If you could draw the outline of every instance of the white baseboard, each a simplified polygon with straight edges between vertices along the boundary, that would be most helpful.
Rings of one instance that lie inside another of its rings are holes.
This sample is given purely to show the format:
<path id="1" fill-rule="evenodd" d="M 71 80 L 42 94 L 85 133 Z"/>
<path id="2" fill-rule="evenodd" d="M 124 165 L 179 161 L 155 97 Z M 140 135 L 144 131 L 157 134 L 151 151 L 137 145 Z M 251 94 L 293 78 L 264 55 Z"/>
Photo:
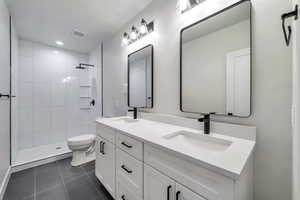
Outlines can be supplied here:
<path id="1" fill-rule="evenodd" d="M 13 166 L 12 167 L 11 173 L 13 173 L 27 169 L 42 165 L 56 161 L 64 159 L 72 156 L 72 153 L 65 153 L 67 154 L 63 154 L 47 158 L 40 160 L 35 161 L 24 164 Z"/>
<path id="2" fill-rule="evenodd" d="M 2 200 L 4 196 L 10 177 L 11 173 L 11 166 L 9 166 L 9 168 L 7 170 L 3 180 L 0 187 L 0 199 Z"/>

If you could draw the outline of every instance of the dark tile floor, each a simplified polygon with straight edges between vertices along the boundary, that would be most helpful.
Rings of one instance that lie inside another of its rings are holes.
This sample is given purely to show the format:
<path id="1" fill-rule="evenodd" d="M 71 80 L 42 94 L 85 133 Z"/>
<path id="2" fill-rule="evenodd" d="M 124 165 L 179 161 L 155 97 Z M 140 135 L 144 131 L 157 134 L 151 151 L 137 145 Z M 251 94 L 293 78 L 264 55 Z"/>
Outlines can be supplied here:
<path id="1" fill-rule="evenodd" d="M 70 164 L 71 159 L 66 159 L 29 169 L 12 174 L 3 200 L 114 200 L 94 175 L 95 171 L 95 163 L 93 162 L 87 164 L 80 167 L 72 167 Z"/>

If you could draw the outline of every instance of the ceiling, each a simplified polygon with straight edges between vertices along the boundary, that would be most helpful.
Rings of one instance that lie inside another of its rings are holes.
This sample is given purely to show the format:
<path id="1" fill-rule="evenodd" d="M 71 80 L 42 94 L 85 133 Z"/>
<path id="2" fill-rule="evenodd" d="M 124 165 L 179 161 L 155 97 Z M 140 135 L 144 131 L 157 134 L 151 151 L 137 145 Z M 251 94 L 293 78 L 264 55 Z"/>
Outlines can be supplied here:
<path id="1" fill-rule="evenodd" d="M 49 45 L 56 46 L 55 41 L 59 40 L 64 42 L 64 48 L 84 53 L 87 53 L 92 50 L 104 39 L 115 33 L 119 30 L 152 1 L 150 0 L 6 0 L 7 5 L 13 17 L 13 21 L 19 36 L 21 38 L 44 43 Z M 74 29 L 86 34 L 84 37 L 80 37 L 73 35 Z"/>

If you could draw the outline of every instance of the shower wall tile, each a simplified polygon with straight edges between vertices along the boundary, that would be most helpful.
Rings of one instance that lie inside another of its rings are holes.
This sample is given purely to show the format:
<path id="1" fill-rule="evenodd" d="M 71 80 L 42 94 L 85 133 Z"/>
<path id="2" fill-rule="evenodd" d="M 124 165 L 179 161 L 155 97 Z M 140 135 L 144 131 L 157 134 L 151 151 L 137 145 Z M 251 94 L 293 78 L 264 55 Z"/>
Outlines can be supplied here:
<path id="1" fill-rule="evenodd" d="M 51 140 L 51 134 L 52 130 L 51 123 L 51 108 L 34 108 L 33 113 L 33 121 L 34 141 L 34 145 L 36 146 L 48 144 Z"/>
<path id="2" fill-rule="evenodd" d="M 19 76 L 19 91 L 18 111 L 19 115 L 18 120 L 18 137 L 19 141 L 18 148 L 20 149 L 29 148 L 37 146 L 66 141 L 68 137 L 76 136 L 83 133 L 90 133 L 94 129 L 90 127 L 90 112 L 80 110 L 80 82 L 86 82 L 90 84 L 90 72 L 79 70 L 74 68 L 81 62 L 86 64 L 89 60 L 87 55 L 65 50 L 59 49 L 30 41 L 20 40 L 19 45 L 19 66 L 18 70 Z"/>
<path id="3" fill-rule="evenodd" d="M 52 106 L 65 106 L 65 105 L 66 87 L 65 83 L 53 81 L 52 83 L 51 94 Z"/>
<path id="4" fill-rule="evenodd" d="M 18 71 L 19 75 L 19 79 L 20 81 L 29 82 L 33 81 L 33 58 L 31 57 L 27 57 L 20 55 L 19 58 L 19 63 L 18 67 L 19 69 Z"/>
<path id="5" fill-rule="evenodd" d="M 52 142 L 54 143 L 66 141 L 67 137 L 66 132 L 67 134 L 67 115 L 66 108 L 64 107 L 56 107 L 58 108 L 54 108 L 52 112 L 52 135 Z"/>
<path id="6" fill-rule="evenodd" d="M 51 83 L 49 82 L 45 82 L 47 83 L 38 83 L 34 84 L 33 89 L 33 99 L 34 105 L 36 108 L 43 107 L 47 107 L 51 105 Z"/>
<path id="7" fill-rule="evenodd" d="M 33 132 L 33 120 L 32 107 L 19 107 L 18 110 L 18 145 L 19 145 L 18 149 L 20 149 L 29 148 L 33 146 L 33 141 L 34 137 Z"/>
<path id="8" fill-rule="evenodd" d="M 24 57 L 33 57 L 33 43 L 31 41 L 21 40 L 19 42 L 19 55 L 20 55 Z"/>
<path id="9" fill-rule="evenodd" d="M 33 83 L 31 82 L 23 82 L 19 83 L 19 90 L 18 94 L 19 100 L 19 107 L 28 107 L 28 106 L 32 107 L 33 103 Z"/>

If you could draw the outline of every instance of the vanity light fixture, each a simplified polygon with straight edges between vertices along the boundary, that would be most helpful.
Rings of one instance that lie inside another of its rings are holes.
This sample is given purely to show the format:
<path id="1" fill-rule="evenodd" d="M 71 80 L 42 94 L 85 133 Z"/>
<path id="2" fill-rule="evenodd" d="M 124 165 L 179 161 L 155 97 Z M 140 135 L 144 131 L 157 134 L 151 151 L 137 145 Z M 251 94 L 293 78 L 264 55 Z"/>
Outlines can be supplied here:
<path id="1" fill-rule="evenodd" d="M 134 26 L 132 26 L 132 27 L 129 34 L 126 32 L 124 32 L 122 42 L 124 45 L 128 45 L 131 44 L 136 41 L 147 35 L 152 32 L 153 32 L 154 28 L 154 23 L 153 21 L 149 23 L 144 19 L 142 19 L 139 27 L 137 28 Z"/>

